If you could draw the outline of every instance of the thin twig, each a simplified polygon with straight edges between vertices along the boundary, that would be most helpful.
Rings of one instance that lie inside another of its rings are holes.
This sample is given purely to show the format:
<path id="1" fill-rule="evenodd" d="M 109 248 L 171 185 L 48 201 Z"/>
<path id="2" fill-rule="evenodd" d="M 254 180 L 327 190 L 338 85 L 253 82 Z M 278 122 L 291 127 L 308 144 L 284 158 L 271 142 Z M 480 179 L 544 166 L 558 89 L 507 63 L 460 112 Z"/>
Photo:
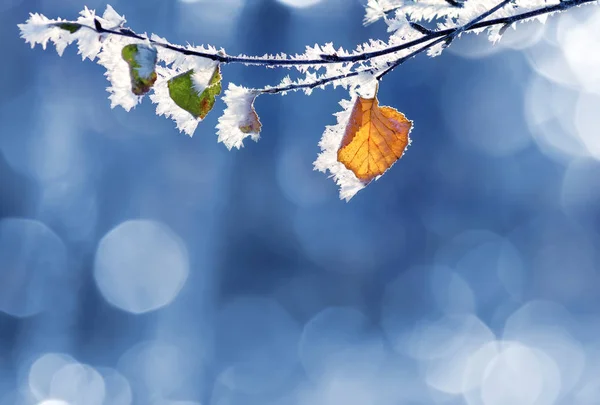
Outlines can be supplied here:
<path id="1" fill-rule="evenodd" d="M 416 51 L 399 59 L 394 62 L 387 68 L 375 77 L 379 80 L 410 58 L 440 43 L 444 43 L 448 45 L 460 34 L 470 29 L 478 23 L 514 1 L 515 0 L 504 0 L 494 7 L 483 13 L 463 26 L 456 28 L 447 35 L 436 40 L 420 48 Z"/>
<path id="2" fill-rule="evenodd" d="M 334 63 L 351 62 L 355 63 L 398 52 L 435 39 L 451 35 L 459 28 L 453 28 L 437 31 L 432 31 L 415 40 L 402 44 L 375 51 L 359 53 L 345 56 L 329 55 L 324 55 L 319 59 L 271 59 L 262 57 L 242 56 L 233 56 L 222 53 L 210 53 L 191 50 L 179 46 L 163 43 L 138 34 L 126 28 L 119 30 L 102 28 L 99 24 L 95 27 L 80 24 L 75 21 L 63 21 L 56 24 L 72 23 L 97 32 L 133 38 L 149 42 L 157 46 L 186 55 L 191 55 L 210 59 L 224 64 L 233 63 L 239 63 L 263 66 L 283 66 L 322 65 Z M 598 0 L 565 0 L 558 4 L 541 8 L 513 16 L 494 19 L 486 21 L 479 21 L 462 31 L 470 31 L 497 25 L 505 25 L 542 15 L 564 10 L 596 1 Z"/>
<path id="3" fill-rule="evenodd" d="M 520 20 L 532 17 L 532 12 L 526 13 L 509 18 L 505 18 L 493 20 L 486 22 L 480 22 L 513 1 L 514 0 L 505 0 L 500 3 L 463 26 L 443 31 L 435 32 L 437 39 L 420 47 L 407 55 L 404 56 L 391 63 L 386 69 L 378 73 L 376 68 L 370 68 L 345 74 L 328 77 L 320 79 L 314 82 L 301 84 L 293 84 L 285 86 L 263 89 L 259 90 L 260 93 L 269 94 L 275 94 L 288 91 L 292 91 L 307 88 L 314 88 L 331 82 L 356 76 L 362 73 L 376 73 L 376 79 L 379 80 L 398 66 L 415 56 L 440 43 L 444 42 L 448 43 L 461 33 L 477 28 L 481 28 L 481 24 L 497 21 L 494 25 L 501 24 L 511 24 Z M 569 1 L 559 4 L 565 9 L 575 6 L 575 1 Z M 442 32 L 446 34 L 442 36 L 436 35 Z M 528 17 L 520 17 L 527 13 Z"/>

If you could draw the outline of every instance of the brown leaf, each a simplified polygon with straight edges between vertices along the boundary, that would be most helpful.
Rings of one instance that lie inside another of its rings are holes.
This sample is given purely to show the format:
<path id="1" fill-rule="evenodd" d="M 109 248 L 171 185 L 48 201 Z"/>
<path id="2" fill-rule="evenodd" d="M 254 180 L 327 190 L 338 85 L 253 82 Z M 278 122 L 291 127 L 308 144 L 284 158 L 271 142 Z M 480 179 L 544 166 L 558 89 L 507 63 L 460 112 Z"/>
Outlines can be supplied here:
<path id="1" fill-rule="evenodd" d="M 337 154 L 338 161 L 355 174 L 357 178 L 366 183 L 381 175 L 395 163 L 403 154 L 409 143 L 409 133 L 412 126 L 412 121 L 408 120 L 403 114 L 390 107 L 379 107 L 376 95 L 371 99 L 358 97 L 354 106 L 340 147 Z"/>
<path id="2" fill-rule="evenodd" d="M 240 123 L 239 128 L 244 134 L 259 134 L 261 130 L 262 126 L 258 115 L 254 107 L 254 101 L 252 101 L 248 115 L 244 119 L 242 123 Z"/>

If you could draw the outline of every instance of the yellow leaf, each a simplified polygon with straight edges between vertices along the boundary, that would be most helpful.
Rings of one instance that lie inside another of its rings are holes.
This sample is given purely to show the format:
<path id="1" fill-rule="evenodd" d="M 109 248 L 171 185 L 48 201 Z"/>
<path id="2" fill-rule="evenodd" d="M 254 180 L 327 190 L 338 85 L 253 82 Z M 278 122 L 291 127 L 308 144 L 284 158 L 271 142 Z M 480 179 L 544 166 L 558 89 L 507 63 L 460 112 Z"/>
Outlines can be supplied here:
<path id="1" fill-rule="evenodd" d="M 338 161 L 355 174 L 357 178 L 366 183 L 381 175 L 395 163 L 403 154 L 409 143 L 409 133 L 412 126 L 412 121 L 408 120 L 403 114 L 390 107 L 379 107 L 376 95 L 372 99 L 357 97 L 339 149 L 337 155 Z"/>

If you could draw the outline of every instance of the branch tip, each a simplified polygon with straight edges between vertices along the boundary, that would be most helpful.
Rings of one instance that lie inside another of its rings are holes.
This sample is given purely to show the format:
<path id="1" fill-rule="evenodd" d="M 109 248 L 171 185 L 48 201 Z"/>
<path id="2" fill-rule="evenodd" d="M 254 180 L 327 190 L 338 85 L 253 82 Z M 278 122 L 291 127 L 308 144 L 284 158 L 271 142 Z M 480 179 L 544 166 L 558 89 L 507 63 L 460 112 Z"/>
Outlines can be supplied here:
<path id="1" fill-rule="evenodd" d="M 94 25 L 96 30 L 100 33 L 104 31 L 104 30 L 100 22 L 96 17 L 94 20 Z"/>
<path id="2" fill-rule="evenodd" d="M 433 31 L 426 27 L 420 24 L 415 22 L 409 21 L 410 26 L 417 31 L 423 34 L 427 35 L 431 35 L 434 31 Z"/>

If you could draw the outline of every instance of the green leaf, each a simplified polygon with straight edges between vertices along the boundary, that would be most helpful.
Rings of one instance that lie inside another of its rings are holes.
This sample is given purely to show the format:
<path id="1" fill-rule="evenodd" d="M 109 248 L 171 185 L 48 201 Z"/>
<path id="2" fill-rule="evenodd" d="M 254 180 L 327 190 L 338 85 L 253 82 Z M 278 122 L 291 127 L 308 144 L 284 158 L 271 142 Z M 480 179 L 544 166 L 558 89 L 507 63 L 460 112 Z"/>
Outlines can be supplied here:
<path id="1" fill-rule="evenodd" d="M 217 65 L 206 88 L 199 94 L 195 88 L 192 78 L 194 71 L 193 69 L 174 77 L 168 81 L 168 85 L 170 97 L 178 106 L 192 114 L 195 118 L 204 119 L 214 106 L 217 96 L 221 93 L 222 87 L 221 81 L 222 77 L 219 65 Z"/>
<path id="2" fill-rule="evenodd" d="M 146 94 L 153 86 L 157 79 L 157 75 L 155 69 L 157 58 L 156 49 L 145 45 L 131 44 L 125 46 L 122 50 L 122 58 L 127 62 L 129 66 L 132 88 L 132 92 L 139 96 Z"/>
<path id="3" fill-rule="evenodd" d="M 61 23 L 57 24 L 58 27 L 64 30 L 68 31 L 72 34 L 78 31 L 81 27 L 81 25 L 76 23 L 71 23 L 65 22 L 67 23 Z"/>

